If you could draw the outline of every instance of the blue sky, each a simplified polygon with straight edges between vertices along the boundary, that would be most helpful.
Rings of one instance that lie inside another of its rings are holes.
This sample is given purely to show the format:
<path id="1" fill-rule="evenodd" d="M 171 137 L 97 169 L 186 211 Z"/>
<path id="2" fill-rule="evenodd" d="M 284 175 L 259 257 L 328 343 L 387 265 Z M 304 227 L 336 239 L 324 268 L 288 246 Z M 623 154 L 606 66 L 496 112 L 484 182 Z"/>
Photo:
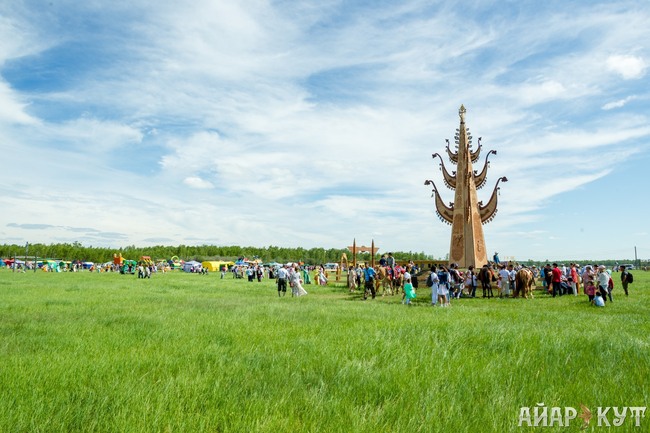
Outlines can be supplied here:
<path id="1" fill-rule="evenodd" d="M 467 126 L 484 147 L 499 151 L 492 158 L 486 186 L 479 191 L 479 199 L 488 200 L 497 177 L 504 176 L 496 219 L 484 227 L 488 249 L 516 259 L 633 258 L 635 245 L 640 259 L 650 259 L 647 188 L 650 157 L 650 27 L 650 1 L 472 1 L 468 2 L 254 1 L 23 1 L 0 3 L 0 243 L 78 242 L 95 246 L 206 244 L 340 248 L 373 240 L 382 250 L 423 251 L 441 258 L 448 254 L 450 227 L 438 221 L 426 179 L 433 178 L 446 201 L 454 200 L 430 154 L 444 151 L 445 139 L 453 139 L 461 103 L 467 108 Z"/>

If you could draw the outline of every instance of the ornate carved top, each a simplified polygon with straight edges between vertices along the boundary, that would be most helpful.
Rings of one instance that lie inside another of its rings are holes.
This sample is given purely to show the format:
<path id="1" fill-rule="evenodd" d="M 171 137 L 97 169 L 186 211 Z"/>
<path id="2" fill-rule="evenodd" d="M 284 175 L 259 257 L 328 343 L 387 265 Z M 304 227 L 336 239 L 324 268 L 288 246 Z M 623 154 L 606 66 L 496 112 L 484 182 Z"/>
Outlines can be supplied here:
<path id="1" fill-rule="evenodd" d="M 488 157 L 492 154 L 497 154 L 496 150 L 491 150 L 486 156 L 484 165 L 482 171 L 478 174 L 474 170 L 474 174 L 476 189 L 479 189 L 483 187 L 486 181 L 487 177 L 487 172 L 489 165 Z"/>
<path id="2" fill-rule="evenodd" d="M 443 158 L 437 153 L 433 153 L 432 158 L 440 157 L 441 162 L 440 167 L 443 174 L 443 178 L 446 186 L 454 191 L 456 188 L 456 171 L 454 171 L 450 174 L 446 169 Z"/>
<path id="3" fill-rule="evenodd" d="M 436 212 L 440 219 L 447 224 L 451 225 L 453 220 L 454 204 L 452 203 L 448 206 L 445 205 L 433 181 L 431 180 L 426 180 L 424 184 L 432 186 L 432 196 L 435 196 Z"/>
<path id="4" fill-rule="evenodd" d="M 476 163 L 478 161 L 482 147 L 481 141 L 482 137 L 479 137 L 478 140 L 478 146 L 476 150 L 472 152 L 470 152 L 470 156 L 472 163 Z"/>
<path id="5" fill-rule="evenodd" d="M 449 158 L 452 163 L 457 164 L 458 162 L 458 152 L 452 152 L 449 146 L 450 146 L 450 143 L 448 139 L 446 139 L 446 150 Z"/>
<path id="6" fill-rule="evenodd" d="M 482 201 L 478 203 L 479 207 L 479 212 L 481 219 L 481 223 L 484 224 L 492 220 L 496 214 L 497 210 L 498 193 L 499 189 L 498 185 L 500 181 L 507 182 L 508 180 L 505 176 L 498 179 L 490 199 L 485 206 Z"/>
<path id="7" fill-rule="evenodd" d="M 465 122 L 465 118 L 466 110 L 464 106 L 464 105 L 461 104 L 461 106 L 459 110 L 460 121 L 463 125 Z"/>

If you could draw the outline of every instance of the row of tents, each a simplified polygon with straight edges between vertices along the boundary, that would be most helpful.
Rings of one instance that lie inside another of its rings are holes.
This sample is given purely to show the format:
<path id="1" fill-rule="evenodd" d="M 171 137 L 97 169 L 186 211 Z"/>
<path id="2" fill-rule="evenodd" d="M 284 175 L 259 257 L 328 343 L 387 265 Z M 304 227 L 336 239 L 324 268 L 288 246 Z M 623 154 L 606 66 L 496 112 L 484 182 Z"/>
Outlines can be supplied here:
<path id="1" fill-rule="evenodd" d="M 179 269 L 188 272 L 195 272 L 204 269 L 210 272 L 217 272 L 223 270 L 227 270 L 234 266 L 242 266 L 246 267 L 259 265 L 267 267 L 272 267 L 283 266 L 278 262 L 264 263 L 260 260 L 254 260 L 240 259 L 236 261 L 202 261 L 204 262 L 192 261 L 185 262 L 178 260 L 171 261 L 177 266 L 169 266 L 173 269 Z M 56 259 L 43 259 L 37 261 L 38 268 L 45 267 L 52 271 L 60 271 L 65 268 L 69 268 L 76 264 L 79 269 L 89 269 L 111 265 L 111 261 L 100 265 L 92 262 L 72 261 L 67 261 Z M 27 263 L 23 260 L 10 258 L 0 260 L 0 267 L 11 267 L 14 263 L 20 267 L 24 267 Z M 119 264 L 120 266 L 129 265 L 134 267 L 139 262 L 124 259 L 120 256 L 115 255 L 113 264 Z M 142 262 L 147 263 L 143 259 Z M 29 262 L 30 265 L 34 262 Z"/>
<path id="2" fill-rule="evenodd" d="M 96 265 L 92 262 L 82 261 L 70 261 L 55 259 L 37 259 L 36 264 L 37 268 L 41 269 L 45 268 L 50 271 L 58 272 L 65 269 L 69 269 L 76 265 L 77 269 L 91 269 Z M 27 261 L 16 258 L 0 259 L 0 267 L 11 267 L 15 265 L 18 268 L 27 268 L 34 269 L 34 260 L 29 260 Z"/>
<path id="3" fill-rule="evenodd" d="M 186 272 L 195 272 L 198 270 L 205 269 L 211 272 L 215 272 L 223 270 L 227 270 L 234 266 L 241 266 L 245 267 L 256 266 L 275 267 L 282 266 L 282 264 L 276 262 L 264 263 L 260 260 L 254 260 L 240 259 L 235 262 L 231 261 L 205 261 L 201 262 L 195 261 L 184 262 L 182 265 L 182 270 Z"/>

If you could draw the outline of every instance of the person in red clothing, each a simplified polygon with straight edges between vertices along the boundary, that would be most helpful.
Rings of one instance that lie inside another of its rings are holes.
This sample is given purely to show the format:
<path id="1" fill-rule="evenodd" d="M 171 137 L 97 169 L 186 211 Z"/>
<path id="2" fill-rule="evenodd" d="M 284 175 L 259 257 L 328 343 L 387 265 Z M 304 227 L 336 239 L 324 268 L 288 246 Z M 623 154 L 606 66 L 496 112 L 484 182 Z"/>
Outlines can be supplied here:
<path id="1" fill-rule="evenodd" d="M 558 263 L 553 263 L 552 268 L 552 284 L 553 288 L 552 295 L 554 297 L 559 294 L 561 297 L 562 293 L 561 288 L 562 270 L 558 268 Z"/>
<path id="2" fill-rule="evenodd" d="M 574 296 L 577 296 L 579 291 L 579 278 L 575 263 L 571 263 L 570 272 L 571 280 L 572 278 L 571 286 Z"/>

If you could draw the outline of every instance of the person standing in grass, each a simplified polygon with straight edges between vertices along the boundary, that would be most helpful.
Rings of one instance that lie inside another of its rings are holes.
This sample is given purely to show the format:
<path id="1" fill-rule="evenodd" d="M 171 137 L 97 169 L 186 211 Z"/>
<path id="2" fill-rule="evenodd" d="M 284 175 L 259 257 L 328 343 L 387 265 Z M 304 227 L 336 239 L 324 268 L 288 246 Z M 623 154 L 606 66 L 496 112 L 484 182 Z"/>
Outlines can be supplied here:
<path id="1" fill-rule="evenodd" d="M 498 279 L 499 295 L 500 298 L 507 297 L 510 295 L 510 273 L 504 263 L 500 268 L 498 275 Z"/>
<path id="2" fill-rule="evenodd" d="M 290 284 L 292 288 L 292 296 L 299 297 L 307 294 L 306 290 L 302 286 L 302 282 L 299 269 L 296 263 L 292 269 L 291 267 L 289 279 L 290 279 Z"/>
<path id="3" fill-rule="evenodd" d="M 411 304 L 411 300 L 415 298 L 416 297 L 416 293 L 411 282 L 411 278 L 409 274 L 409 276 L 406 280 L 405 278 L 404 287 L 404 292 L 403 297 L 405 298 L 405 302 L 408 306 L 409 305 Z"/>
<path id="4" fill-rule="evenodd" d="M 571 286 L 574 296 L 578 296 L 579 286 L 579 278 L 575 263 L 571 263 L 570 268 L 569 274 L 571 279 Z"/>
<path id="5" fill-rule="evenodd" d="M 438 297 L 438 288 L 440 281 L 437 273 L 437 269 L 434 264 L 431 268 L 431 273 L 427 280 L 427 286 L 431 287 L 431 295 L 432 303 L 431 301 L 432 307 L 436 305 Z"/>
<path id="6" fill-rule="evenodd" d="M 470 265 L 465 275 L 465 279 L 464 284 L 468 291 L 468 296 L 474 299 L 477 285 L 477 281 L 476 276 L 474 272 L 474 266 Z"/>
<path id="7" fill-rule="evenodd" d="M 584 290 L 585 294 L 587 294 L 590 303 L 593 304 L 595 295 L 596 294 L 596 290 L 593 279 L 588 279 L 590 280 L 583 281 L 584 285 Z"/>
<path id="8" fill-rule="evenodd" d="M 543 269 L 543 284 L 547 292 L 548 293 L 552 293 L 552 272 L 551 265 L 547 263 Z"/>
<path id="9" fill-rule="evenodd" d="M 438 299 L 440 299 L 440 294 L 441 292 L 445 294 L 445 300 L 444 305 L 449 301 L 449 286 L 451 278 L 449 271 L 445 266 L 441 265 L 440 267 L 440 271 L 438 271 L 438 280 L 439 278 L 438 287 Z"/>
<path id="10" fill-rule="evenodd" d="M 562 277 L 562 270 L 559 268 L 557 263 L 553 263 L 553 267 L 551 272 L 552 292 L 552 296 L 556 298 L 556 295 L 562 296 L 563 292 L 561 287 Z"/>
<path id="11" fill-rule="evenodd" d="M 608 295 L 611 303 L 613 301 L 612 297 L 612 293 L 614 288 L 614 282 L 612 277 L 610 273 L 608 272 L 609 277 L 607 289 L 608 289 Z"/>
<path id="12" fill-rule="evenodd" d="M 376 277 L 376 272 L 372 267 L 365 264 L 363 270 L 365 286 L 364 295 L 363 299 L 366 300 L 369 292 L 371 293 L 372 299 L 375 299 L 376 293 L 375 288 L 374 281 Z"/>
<path id="13" fill-rule="evenodd" d="M 318 285 L 322 285 L 323 286 L 327 285 L 327 279 L 325 270 L 322 264 L 319 268 L 318 273 L 317 282 L 318 280 Z"/>
<path id="14" fill-rule="evenodd" d="M 610 277 L 606 270 L 605 265 L 600 265 L 598 268 L 597 280 L 598 282 L 598 290 L 600 294 L 603 298 L 604 302 L 606 302 L 608 293 L 608 286 Z"/>
<path id="15" fill-rule="evenodd" d="M 449 297 L 449 292 L 450 276 L 449 272 L 445 266 L 441 266 L 441 269 L 438 275 L 439 279 L 438 290 L 438 300 L 441 306 L 446 307 L 450 306 Z"/>
<path id="16" fill-rule="evenodd" d="M 622 264 L 619 268 L 621 273 L 621 281 L 624 292 L 625 292 L 625 296 L 628 296 L 628 286 L 630 278 L 629 277 L 630 273 L 626 270 L 626 266 Z"/>
<path id="17" fill-rule="evenodd" d="M 348 286 L 350 292 L 354 292 L 357 287 L 357 272 L 355 267 L 348 267 L 348 272 L 347 276 Z"/>
<path id="18" fill-rule="evenodd" d="M 287 286 L 288 272 L 284 265 L 278 269 L 277 274 L 278 296 L 285 296 L 286 294 Z"/>

